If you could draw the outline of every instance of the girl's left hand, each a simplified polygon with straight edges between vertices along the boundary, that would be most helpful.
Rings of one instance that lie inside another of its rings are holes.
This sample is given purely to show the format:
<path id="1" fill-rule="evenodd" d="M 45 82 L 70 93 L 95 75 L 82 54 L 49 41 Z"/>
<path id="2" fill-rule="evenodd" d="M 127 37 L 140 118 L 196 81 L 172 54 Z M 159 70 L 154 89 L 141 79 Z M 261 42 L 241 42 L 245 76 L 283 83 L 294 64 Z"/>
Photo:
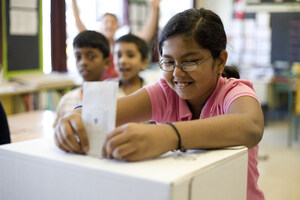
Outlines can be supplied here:
<path id="1" fill-rule="evenodd" d="M 149 124 L 133 123 L 129 123 L 118 127 L 114 130 L 108 134 L 105 140 L 102 151 L 102 156 L 109 158 L 111 158 L 129 161 L 135 161 L 144 159 L 149 158 L 156 157 L 164 153 L 173 149 L 176 144 L 176 137 L 174 142 L 174 136 L 176 136 L 174 133 L 170 133 L 170 130 L 165 126 L 163 125 Z"/>

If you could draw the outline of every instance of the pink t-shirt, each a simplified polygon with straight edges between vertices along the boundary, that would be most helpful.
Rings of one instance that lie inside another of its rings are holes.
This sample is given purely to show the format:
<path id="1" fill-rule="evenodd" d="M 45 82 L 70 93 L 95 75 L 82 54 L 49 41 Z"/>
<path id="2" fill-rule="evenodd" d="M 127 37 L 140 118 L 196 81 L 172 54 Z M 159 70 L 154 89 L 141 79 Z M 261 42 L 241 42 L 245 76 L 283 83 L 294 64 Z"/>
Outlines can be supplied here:
<path id="1" fill-rule="evenodd" d="M 188 121 L 192 119 L 192 114 L 190 111 L 186 101 L 180 98 L 174 90 L 168 86 L 167 82 L 163 79 L 161 79 L 155 84 L 146 86 L 146 88 L 150 97 L 152 108 L 152 121 L 159 123 L 181 121 Z M 226 114 L 231 103 L 240 96 L 250 96 L 254 98 L 258 101 L 253 86 L 249 81 L 241 79 L 227 79 L 220 76 L 216 87 L 212 94 L 207 101 L 201 112 L 200 119 Z M 257 144 L 256 146 L 248 150 L 248 166 L 247 199 L 250 200 L 263 200 L 264 198 L 263 192 L 258 187 L 257 182 L 259 175 L 257 168 L 258 146 Z"/>

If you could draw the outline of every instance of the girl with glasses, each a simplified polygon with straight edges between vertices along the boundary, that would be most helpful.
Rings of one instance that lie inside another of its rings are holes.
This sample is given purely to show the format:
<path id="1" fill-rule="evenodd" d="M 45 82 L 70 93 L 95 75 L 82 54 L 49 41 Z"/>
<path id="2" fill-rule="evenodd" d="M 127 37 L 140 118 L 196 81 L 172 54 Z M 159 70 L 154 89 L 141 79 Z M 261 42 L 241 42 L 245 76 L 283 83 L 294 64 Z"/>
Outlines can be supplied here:
<path id="1" fill-rule="evenodd" d="M 159 156 L 171 150 L 202 149 L 211 149 L 234 146 L 246 146 L 248 150 L 248 172 L 247 199 L 264 199 L 264 195 L 257 185 L 259 174 L 257 168 L 258 144 L 262 138 L 264 127 L 263 115 L 261 107 L 251 83 L 247 80 L 224 77 L 228 72 L 225 67 L 228 54 L 226 50 L 226 36 L 221 19 L 213 11 L 202 9 L 190 9 L 177 14 L 172 17 L 161 32 L 158 48 L 162 59 L 158 66 L 163 70 L 163 78 L 156 83 L 145 87 L 130 95 L 118 100 L 117 107 L 117 127 L 107 135 L 102 151 L 104 157 L 129 161 L 135 161 Z M 88 151 L 88 141 L 81 118 L 81 109 L 76 109 L 72 114 L 61 118 L 56 130 L 55 139 L 58 147 L 65 151 L 84 153 Z M 154 121 L 158 124 L 144 124 L 136 123 L 148 120 Z M 74 135 L 78 136 L 80 142 L 75 139 Z"/>

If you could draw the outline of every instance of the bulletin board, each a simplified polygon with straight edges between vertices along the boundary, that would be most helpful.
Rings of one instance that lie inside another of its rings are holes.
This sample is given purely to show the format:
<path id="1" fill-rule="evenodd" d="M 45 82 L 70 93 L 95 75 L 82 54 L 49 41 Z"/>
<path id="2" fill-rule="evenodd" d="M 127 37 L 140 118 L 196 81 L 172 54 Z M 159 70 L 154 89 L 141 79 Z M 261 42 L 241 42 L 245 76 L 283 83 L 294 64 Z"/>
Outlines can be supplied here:
<path id="1" fill-rule="evenodd" d="M 282 61 L 295 62 L 300 62 L 300 12 L 287 12 L 285 13 L 271 13 L 272 42 L 271 59 L 272 63 L 278 60 Z"/>
<path id="2" fill-rule="evenodd" d="M 2 3 L 2 39 L 2 53 L 3 73 L 5 78 L 8 78 L 13 75 L 26 72 L 43 72 L 42 35 L 42 0 L 29 0 L 25 1 L 21 0 L 3 0 Z"/>

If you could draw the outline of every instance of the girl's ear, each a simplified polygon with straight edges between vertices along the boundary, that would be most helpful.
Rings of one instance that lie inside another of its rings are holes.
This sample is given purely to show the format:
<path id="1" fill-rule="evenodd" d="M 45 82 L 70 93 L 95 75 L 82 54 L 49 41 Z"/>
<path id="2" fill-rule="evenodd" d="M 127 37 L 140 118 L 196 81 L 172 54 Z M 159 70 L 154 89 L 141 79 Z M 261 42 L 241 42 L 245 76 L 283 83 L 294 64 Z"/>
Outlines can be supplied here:
<path id="1" fill-rule="evenodd" d="M 216 63 L 216 73 L 219 75 L 221 75 L 223 71 L 227 60 L 228 54 L 226 50 L 222 50 L 224 51 L 221 51 L 220 56 L 217 58 Z"/>

